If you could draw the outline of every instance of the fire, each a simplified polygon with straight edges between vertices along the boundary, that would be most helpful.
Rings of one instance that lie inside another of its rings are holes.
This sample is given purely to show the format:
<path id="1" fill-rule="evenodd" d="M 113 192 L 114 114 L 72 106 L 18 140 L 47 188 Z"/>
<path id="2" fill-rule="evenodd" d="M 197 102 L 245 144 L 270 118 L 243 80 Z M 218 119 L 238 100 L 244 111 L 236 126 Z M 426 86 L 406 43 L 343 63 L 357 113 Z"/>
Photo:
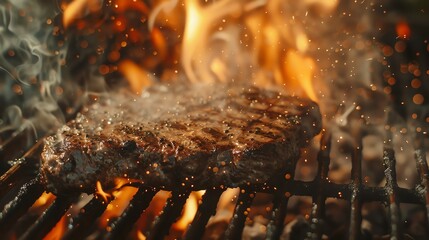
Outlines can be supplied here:
<path id="1" fill-rule="evenodd" d="M 183 77 L 191 82 L 236 81 L 249 81 L 261 86 L 280 85 L 292 94 L 305 96 L 317 101 L 317 94 L 314 90 L 314 74 L 317 70 L 316 62 L 308 53 L 311 41 L 307 34 L 303 25 L 310 9 L 318 15 L 329 15 L 338 4 L 337 0 L 326 1 L 316 0 L 307 0 L 297 4 L 295 11 L 288 9 L 290 3 L 278 0 L 259 0 L 247 1 L 225 0 L 202 3 L 198 0 L 178 0 L 156 1 L 150 7 L 139 1 L 114 0 L 105 5 L 115 14 L 111 18 L 113 22 L 111 32 L 123 35 L 123 40 L 115 50 L 107 54 L 107 58 L 113 64 L 102 64 L 99 68 L 99 73 L 106 75 L 118 72 L 128 81 L 131 90 L 137 94 L 160 78 L 168 81 Z M 134 59 L 121 51 L 131 44 L 139 44 L 145 37 L 136 32 L 135 23 L 130 21 L 126 14 L 129 9 L 141 13 L 141 24 L 147 24 L 147 37 L 150 41 L 154 50 L 153 59 Z M 63 24 L 66 28 L 85 16 L 99 14 L 102 10 L 101 0 L 75 0 L 64 7 Z M 172 47 L 163 27 L 170 28 L 177 32 L 180 46 Z M 155 76 L 153 70 L 159 60 L 166 62 L 170 61 L 174 63 L 163 70 L 163 74 Z M 180 48 L 178 62 L 174 59 L 172 51 Z M 294 15 L 298 10 L 302 12 L 300 17 Z M 173 65 L 178 63 L 182 66 L 177 69 Z M 180 73 L 176 75 L 167 74 L 170 72 Z"/>
<path id="2" fill-rule="evenodd" d="M 246 78 L 245 81 L 252 81 L 257 84 L 265 86 L 274 84 L 283 85 L 290 93 L 305 96 L 317 101 L 317 94 L 314 89 L 314 74 L 317 69 L 316 61 L 307 54 L 310 45 L 310 41 L 299 21 L 294 16 L 290 16 L 293 20 L 288 20 L 283 11 L 284 3 L 280 1 L 235 1 L 225 0 L 203 5 L 194 0 L 186 0 L 184 4 L 186 11 L 186 22 L 182 46 L 181 63 L 188 79 L 192 82 L 205 81 L 229 81 L 235 79 Z M 309 5 L 317 5 L 321 12 L 327 14 L 337 5 L 339 1 L 318 1 L 314 0 L 303 3 Z M 250 69 L 250 74 L 242 74 Z"/>
<path id="3" fill-rule="evenodd" d="M 207 60 L 206 52 L 200 50 L 206 48 L 206 45 L 209 40 L 209 37 L 212 24 L 218 22 L 220 19 L 240 10 L 241 6 L 239 1 L 232 1 L 226 0 L 215 2 L 203 8 L 197 0 L 185 0 L 186 16 L 186 21 L 182 47 L 182 53 L 181 57 L 182 65 L 187 76 L 191 82 L 212 81 L 212 76 L 206 73 L 201 76 L 197 75 L 195 68 L 202 67 L 207 69 L 211 64 Z"/>
<path id="4" fill-rule="evenodd" d="M 65 214 L 52 229 L 43 239 L 44 240 L 54 240 L 61 239 L 66 230 L 66 220 L 67 218 Z"/>
<path id="5" fill-rule="evenodd" d="M 37 200 L 33 205 L 32 207 L 34 208 L 41 207 L 45 206 L 51 203 L 55 198 L 55 196 L 51 193 L 44 192 Z"/>
<path id="6" fill-rule="evenodd" d="M 146 240 L 146 236 L 140 231 L 138 231 L 137 234 L 137 236 L 136 236 L 138 240 Z"/>
<path id="7" fill-rule="evenodd" d="M 133 195 L 137 192 L 137 189 L 133 187 L 125 187 L 120 190 L 113 195 L 115 195 L 115 199 L 111 202 L 110 202 L 105 211 L 100 218 L 100 223 L 101 227 L 107 227 L 107 226 L 111 219 L 120 216 L 121 214 L 128 204 Z"/>
<path id="8" fill-rule="evenodd" d="M 123 60 L 123 61 L 119 63 L 119 71 L 124 75 L 130 86 L 131 90 L 135 93 L 139 94 L 145 88 L 151 85 L 153 81 L 152 78 L 151 73 L 142 68 L 135 63 L 129 60 Z"/>
<path id="9" fill-rule="evenodd" d="M 286 87 L 292 86 L 292 89 L 296 89 L 300 90 L 300 89 L 304 91 L 306 96 L 315 101 L 318 100 L 312 83 L 314 71 L 316 66 L 313 59 L 305 56 L 296 51 L 291 51 L 286 54 L 284 64 L 284 72 L 285 78 L 290 80 L 286 85 Z M 301 96 L 302 94 L 297 93 Z"/>
<path id="10" fill-rule="evenodd" d="M 201 11 L 199 6 L 197 2 L 190 0 L 187 3 L 187 15 L 186 20 L 187 24 L 185 29 L 184 38 L 184 43 L 182 46 L 182 53 L 188 49 L 183 49 L 191 45 L 198 47 L 200 47 L 194 39 L 202 25 L 201 20 Z M 190 77 L 190 81 L 197 82 L 198 80 L 192 70 L 192 62 L 191 58 L 193 54 L 193 52 L 197 50 L 195 48 L 191 48 L 191 53 L 182 55 L 182 61 L 184 64 L 184 68 Z"/>
<path id="11" fill-rule="evenodd" d="M 178 229 L 183 231 L 187 229 L 188 226 L 192 221 L 197 211 L 199 200 L 200 202 L 205 191 L 199 191 L 197 192 L 192 192 L 186 202 L 184 207 L 182 216 L 180 218 L 173 226 L 173 228 Z"/>
<path id="12" fill-rule="evenodd" d="M 127 206 L 130 200 L 134 196 L 137 191 L 137 188 L 129 186 L 128 185 L 139 181 L 125 178 L 115 178 L 115 187 L 111 190 L 111 194 L 107 194 L 109 198 L 115 197 L 107 206 L 106 210 L 100 218 L 100 225 L 103 227 L 107 227 L 108 223 L 109 223 L 110 219 L 120 216 Z"/>
<path id="13" fill-rule="evenodd" d="M 106 202 L 108 202 L 108 201 L 111 196 L 112 195 L 104 191 L 100 182 L 101 181 L 97 181 L 96 186 L 96 190 L 95 194 L 100 197 Z"/>
<path id="14" fill-rule="evenodd" d="M 133 0 L 134 1 L 126 0 L 115 0 L 117 1 L 113 1 L 115 10 L 120 12 L 125 13 L 128 9 L 132 9 L 137 10 L 143 14 L 147 14 L 149 11 L 148 7 L 144 3 L 143 1 L 139 1 Z"/>
<path id="15" fill-rule="evenodd" d="M 101 8 L 102 1 L 98 0 L 74 0 L 74 1 L 62 8 L 66 9 L 65 10 L 63 14 L 63 23 L 64 27 L 68 27 L 75 21 L 84 17 L 85 15 L 99 11 Z"/>
<path id="16" fill-rule="evenodd" d="M 232 204 L 234 200 L 238 195 L 240 190 L 239 188 L 235 188 L 231 189 L 230 188 L 226 190 L 225 191 L 221 196 L 218 204 L 218 208 L 221 209 L 227 209 L 227 208 L 232 210 L 234 206 L 234 204 Z"/>

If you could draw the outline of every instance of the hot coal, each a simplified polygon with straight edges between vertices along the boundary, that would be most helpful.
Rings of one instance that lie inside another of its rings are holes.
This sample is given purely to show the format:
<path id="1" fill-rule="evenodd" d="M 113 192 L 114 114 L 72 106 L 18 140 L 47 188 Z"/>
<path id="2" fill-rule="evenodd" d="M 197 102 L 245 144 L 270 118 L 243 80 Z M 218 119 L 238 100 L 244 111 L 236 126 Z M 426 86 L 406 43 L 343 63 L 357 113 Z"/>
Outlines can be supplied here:
<path id="1" fill-rule="evenodd" d="M 58 130 L 56 134 L 46 139 L 41 164 L 41 172 L 48 190 L 58 194 L 67 194 L 78 191 L 92 193 L 97 181 L 108 187 L 118 177 L 137 180 L 148 186 L 169 190 L 183 188 L 195 190 L 222 187 L 234 187 L 248 185 L 262 185 L 269 182 L 272 177 L 291 170 L 299 156 L 300 148 L 308 144 L 309 140 L 321 130 L 321 117 L 317 104 L 307 99 L 287 95 L 280 91 L 265 90 L 252 86 L 240 86 L 196 84 L 191 86 L 183 85 L 166 86 L 162 85 L 151 88 L 137 96 L 121 93 L 112 94 L 88 106 L 73 120 Z"/>

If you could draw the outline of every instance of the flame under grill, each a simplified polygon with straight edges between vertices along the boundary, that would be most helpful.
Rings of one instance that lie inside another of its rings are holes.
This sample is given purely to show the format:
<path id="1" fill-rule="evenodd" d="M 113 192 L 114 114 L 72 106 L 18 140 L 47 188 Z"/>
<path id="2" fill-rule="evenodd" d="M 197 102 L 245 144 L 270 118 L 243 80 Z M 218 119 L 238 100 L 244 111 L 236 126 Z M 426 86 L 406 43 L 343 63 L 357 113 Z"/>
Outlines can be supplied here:
<path id="1" fill-rule="evenodd" d="M 362 175 L 362 144 L 356 147 L 351 154 L 352 167 L 350 184 L 340 184 L 328 180 L 331 146 L 331 136 L 326 131 L 322 137 L 317 159 L 318 163 L 317 176 L 311 181 L 304 181 L 294 180 L 294 176 L 283 177 L 278 175 L 278 186 L 268 186 L 264 188 L 256 189 L 249 186 L 242 188 L 238 197 L 233 216 L 224 234 L 226 239 L 241 239 L 248 211 L 252 205 L 252 201 L 256 193 L 267 193 L 273 195 L 273 205 L 270 219 L 266 229 L 266 239 L 279 239 L 284 229 L 284 221 L 288 214 L 288 202 L 291 196 L 306 196 L 312 198 L 313 205 L 307 223 L 302 226 L 301 237 L 307 239 L 322 239 L 326 217 L 326 199 L 331 198 L 342 199 L 349 202 L 349 231 L 350 239 L 361 239 L 366 233 L 361 232 L 362 218 L 362 204 L 369 202 L 382 202 L 387 208 L 387 218 L 390 224 L 389 232 L 390 238 L 403 239 L 405 233 L 399 205 L 405 203 L 419 205 L 424 208 L 424 225 L 428 232 L 429 184 L 429 174 L 422 134 L 417 137 L 415 147 L 415 159 L 419 181 L 414 187 L 410 189 L 399 187 L 396 178 L 396 168 L 395 151 L 386 141 L 383 154 L 383 161 L 386 184 L 382 187 L 370 187 L 363 184 Z M 0 178 L 0 192 L 3 199 L 4 208 L 0 215 L 0 232 L 7 232 L 27 211 L 45 190 L 37 175 L 37 166 L 42 144 L 38 142 L 12 167 Z M 112 199 L 105 199 L 95 194 L 91 200 L 79 210 L 78 214 L 69 220 L 68 227 L 62 238 L 67 239 L 81 239 L 87 237 L 93 231 L 97 231 L 99 239 L 118 239 L 130 232 L 134 224 L 149 205 L 158 190 L 146 188 L 142 186 L 137 186 L 138 190 L 120 217 L 112 220 L 105 229 L 92 229 L 87 227 L 103 214 Z M 73 204 L 79 202 L 79 196 L 71 197 L 58 196 L 51 204 L 25 232 L 19 239 L 35 239 L 43 238 L 54 227 Z M 161 215 L 156 218 L 148 234 L 148 239 L 160 239 L 167 235 L 172 225 L 179 217 L 190 192 L 173 192 L 165 205 Z M 204 234 L 207 222 L 216 212 L 218 201 L 225 189 L 208 189 L 203 196 L 202 201 L 192 222 L 184 235 L 184 239 L 201 239 Z M 18 179 L 25 179 L 21 184 Z"/>

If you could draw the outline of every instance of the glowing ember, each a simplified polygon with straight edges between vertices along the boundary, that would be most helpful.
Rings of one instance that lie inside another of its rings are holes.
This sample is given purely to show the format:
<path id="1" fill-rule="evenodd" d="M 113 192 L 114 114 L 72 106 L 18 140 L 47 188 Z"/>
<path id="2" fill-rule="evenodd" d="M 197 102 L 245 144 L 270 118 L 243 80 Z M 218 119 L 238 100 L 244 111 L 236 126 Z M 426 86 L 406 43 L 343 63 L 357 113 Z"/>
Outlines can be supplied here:
<path id="1" fill-rule="evenodd" d="M 398 37 L 400 38 L 407 39 L 409 38 L 411 34 L 411 30 L 409 26 L 405 21 L 400 21 L 396 26 L 396 32 Z"/>

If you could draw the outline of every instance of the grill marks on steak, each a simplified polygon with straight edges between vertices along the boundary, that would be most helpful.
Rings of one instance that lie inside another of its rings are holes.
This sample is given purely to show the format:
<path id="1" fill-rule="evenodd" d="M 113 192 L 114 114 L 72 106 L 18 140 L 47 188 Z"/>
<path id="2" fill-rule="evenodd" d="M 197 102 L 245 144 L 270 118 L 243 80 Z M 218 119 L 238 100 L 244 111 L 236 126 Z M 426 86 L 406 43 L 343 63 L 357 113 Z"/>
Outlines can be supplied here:
<path id="1" fill-rule="evenodd" d="M 123 177 L 140 181 L 147 185 L 170 190 L 180 187 L 195 189 L 205 189 L 222 186 L 234 187 L 246 184 L 261 184 L 269 181 L 270 177 L 278 173 L 282 173 L 296 161 L 299 155 L 299 148 L 304 146 L 321 128 L 320 115 L 317 105 L 309 100 L 285 95 L 281 92 L 265 90 L 250 86 L 198 85 L 188 86 L 159 86 L 149 89 L 136 99 L 119 93 L 110 95 L 108 99 L 100 100 L 85 109 L 77 118 L 61 128 L 56 135 L 47 138 L 42 156 L 42 174 L 49 190 L 57 194 L 78 191 L 92 192 L 97 180 L 101 181 L 104 187 L 118 177 Z"/>

